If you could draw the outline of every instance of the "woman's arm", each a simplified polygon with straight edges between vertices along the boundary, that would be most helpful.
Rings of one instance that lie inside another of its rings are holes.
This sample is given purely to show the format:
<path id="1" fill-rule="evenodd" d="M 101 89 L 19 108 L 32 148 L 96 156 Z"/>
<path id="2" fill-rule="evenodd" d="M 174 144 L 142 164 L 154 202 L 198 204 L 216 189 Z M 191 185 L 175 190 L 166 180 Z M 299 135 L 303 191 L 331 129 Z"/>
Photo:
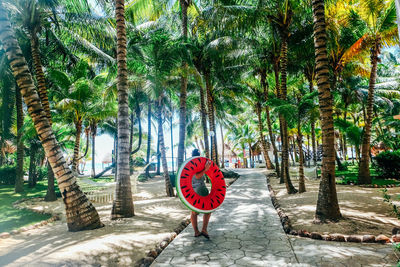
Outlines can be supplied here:
<path id="1" fill-rule="evenodd" d="M 201 179 L 201 178 L 204 174 L 206 172 L 210 169 L 211 165 L 211 163 L 208 159 L 203 170 L 195 174 L 195 176 L 197 179 Z"/>

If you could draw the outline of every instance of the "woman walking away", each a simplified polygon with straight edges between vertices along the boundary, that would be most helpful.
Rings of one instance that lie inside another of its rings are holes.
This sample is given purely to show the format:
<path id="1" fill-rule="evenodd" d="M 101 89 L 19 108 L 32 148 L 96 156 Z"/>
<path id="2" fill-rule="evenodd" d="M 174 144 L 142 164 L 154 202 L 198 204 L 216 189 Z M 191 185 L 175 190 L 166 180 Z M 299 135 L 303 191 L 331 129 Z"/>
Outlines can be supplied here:
<path id="1" fill-rule="evenodd" d="M 205 165 L 204 169 L 201 171 L 195 174 L 192 179 L 192 185 L 194 190 L 198 195 L 202 196 L 206 196 L 210 193 L 209 192 L 205 184 L 205 178 L 206 180 L 205 174 L 210 168 L 211 164 L 212 163 L 208 160 Z M 201 232 L 199 231 L 198 226 L 198 222 L 197 218 L 199 214 L 193 211 L 191 213 L 191 222 L 194 229 L 194 236 L 197 237 L 201 236 L 201 235 L 208 239 L 210 238 L 208 234 L 207 229 L 208 223 L 210 219 L 211 213 L 205 213 L 203 216 L 203 224 Z M 198 149 L 194 149 L 192 152 L 192 157 L 200 156 Z"/>

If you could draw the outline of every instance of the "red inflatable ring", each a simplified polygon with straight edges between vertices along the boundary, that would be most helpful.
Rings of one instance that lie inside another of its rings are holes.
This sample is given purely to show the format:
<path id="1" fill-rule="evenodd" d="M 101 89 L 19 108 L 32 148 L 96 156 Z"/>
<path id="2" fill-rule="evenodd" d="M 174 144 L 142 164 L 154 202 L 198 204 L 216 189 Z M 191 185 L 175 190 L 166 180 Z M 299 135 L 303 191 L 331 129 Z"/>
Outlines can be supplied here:
<path id="1" fill-rule="evenodd" d="M 226 184 L 222 173 L 216 164 L 210 160 L 212 164 L 209 170 L 205 173 L 209 178 L 211 182 L 211 190 L 208 196 L 199 196 L 194 190 L 192 184 L 192 179 L 195 174 L 202 171 L 208 159 L 204 157 L 192 157 L 185 161 L 182 165 L 178 173 L 176 180 L 176 187 L 178 195 L 182 202 L 191 210 L 200 213 L 208 213 L 212 212 L 220 206 L 224 200 L 226 192 Z"/>

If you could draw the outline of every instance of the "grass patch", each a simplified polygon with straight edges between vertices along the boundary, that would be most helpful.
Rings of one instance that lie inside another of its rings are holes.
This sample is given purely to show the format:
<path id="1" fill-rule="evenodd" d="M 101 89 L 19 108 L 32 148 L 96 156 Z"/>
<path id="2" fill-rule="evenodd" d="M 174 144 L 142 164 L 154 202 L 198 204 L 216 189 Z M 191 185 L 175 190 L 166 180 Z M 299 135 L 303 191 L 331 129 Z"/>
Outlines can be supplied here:
<path id="1" fill-rule="evenodd" d="M 338 184 L 342 184 L 344 185 L 352 183 L 356 184 L 358 179 L 358 166 L 353 165 L 349 165 L 347 170 L 343 171 L 340 171 L 336 169 L 336 178 L 337 176 L 336 183 Z M 391 179 L 377 179 L 378 175 L 378 174 L 375 168 L 371 166 L 370 171 L 372 179 L 372 184 L 375 185 L 386 185 L 399 184 L 400 182 L 400 181 L 395 180 Z"/>
<path id="2" fill-rule="evenodd" d="M 50 218 L 50 215 L 39 214 L 29 210 L 22 210 L 16 209 L 11 205 L 16 201 L 24 198 L 43 197 L 46 195 L 47 189 L 47 181 L 39 181 L 35 188 L 29 188 L 28 184 L 24 184 L 24 192 L 20 193 L 14 193 L 14 186 L 8 185 L 0 185 L 0 232 L 9 232 L 13 230 L 39 222 Z M 56 187 L 56 194 L 58 190 L 58 187 Z"/>
<path id="3" fill-rule="evenodd" d="M 91 180 L 95 182 L 102 183 L 109 183 L 114 182 L 114 176 L 104 176 L 106 177 L 96 178 L 88 178 Z"/>

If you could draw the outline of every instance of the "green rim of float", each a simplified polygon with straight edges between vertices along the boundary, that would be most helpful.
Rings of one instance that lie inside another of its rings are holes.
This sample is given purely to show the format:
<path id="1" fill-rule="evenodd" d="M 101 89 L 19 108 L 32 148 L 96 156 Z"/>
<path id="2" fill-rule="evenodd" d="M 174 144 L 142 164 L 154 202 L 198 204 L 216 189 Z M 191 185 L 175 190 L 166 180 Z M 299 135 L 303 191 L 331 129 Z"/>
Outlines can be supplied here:
<path id="1" fill-rule="evenodd" d="M 222 173 L 216 164 L 210 160 L 204 157 L 193 157 L 186 160 L 181 166 L 177 174 L 176 183 L 175 183 L 178 196 L 184 205 L 191 210 L 198 213 L 210 213 L 216 210 L 221 205 L 224 200 L 226 191 L 226 184 Z M 211 161 L 211 168 L 204 174 L 209 177 L 212 187 L 209 195 L 203 197 L 194 192 L 192 185 L 192 179 L 194 175 L 204 169 L 204 165 L 207 160 Z"/>

